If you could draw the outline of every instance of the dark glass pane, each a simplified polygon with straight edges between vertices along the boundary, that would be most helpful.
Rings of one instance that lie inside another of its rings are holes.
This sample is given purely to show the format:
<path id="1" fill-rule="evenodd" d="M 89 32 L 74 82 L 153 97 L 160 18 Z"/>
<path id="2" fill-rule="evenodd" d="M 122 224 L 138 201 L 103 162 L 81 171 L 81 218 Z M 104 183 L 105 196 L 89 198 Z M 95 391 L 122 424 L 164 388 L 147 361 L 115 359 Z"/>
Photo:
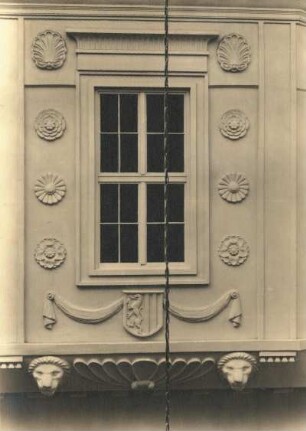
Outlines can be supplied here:
<path id="1" fill-rule="evenodd" d="M 120 94 L 120 132 L 137 132 L 137 95 L 135 94 L 132 95 L 128 94 Z"/>
<path id="2" fill-rule="evenodd" d="M 138 225 L 120 225 L 120 262 L 138 262 Z"/>
<path id="3" fill-rule="evenodd" d="M 138 172 L 138 134 L 121 134 L 120 139 L 120 151 L 121 157 L 120 162 L 120 172 Z"/>
<path id="4" fill-rule="evenodd" d="M 118 262 L 118 225 L 101 225 L 100 244 L 100 261 L 104 263 L 105 262 Z"/>
<path id="5" fill-rule="evenodd" d="M 147 262 L 164 262 L 164 225 L 160 224 L 155 225 L 147 225 Z"/>
<path id="6" fill-rule="evenodd" d="M 147 135 L 147 172 L 164 172 L 163 147 L 164 143 L 163 142 L 163 135 L 159 134 L 160 135 Z"/>
<path id="7" fill-rule="evenodd" d="M 169 134 L 168 137 L 168 155 L 169 171 L 172 172 L 184 172 L 184 135 L 173 135 Z"/>
<path id="8" fill-rule="evenodd" d="M 101 137 L 101 172 L 118 172 L 118 135 L 114 134 L 102 134 Z"/>
<path id="9" fill-rule="evenodd" d="M 147 222 L 164 222 L 164 188 L 163 184 L 147 184 Z"/>
<path id="10" fill-rule="evenodd" d="M 102 184 L 100 187 L 100 191 L 101 213 L 101 222 L 118 222 L 118 185 L 114 184 Z"/>
<path id="11" fill-rule="evenodd" d="M 164 96 L 161 94 L 153 94 L 151 95 L 147 95 L 147 132 L 163 132 L 164 128 L 164 114 L 163 110 L 164 102 L 163 104 Z"/>
<path id="12" fill-rule="evenodd" d="M 178 95 L 171 94 L 173 95 L 169 95 L 168 101 L 169 113 L 169 129 L 168 127 L 169 132 L 183 132 L 184 130 L 184 95 Z"/>
<path id="13" fill-rule="evenodd" d="M 137 184 L 120 184 L 120 223 L 129 222 L 138 222 L 138 188 Z"/>
<path id="14" fill-rule="evenodd" d="M 169 184 L 168 187 L 168 222 L 184 222 L 184 184 Z"/>
<path id="15" fill-rule="evenodd" d="M 102 94 L 100 99 L 101 103 L 101 132 L 118 132 L 118 95 L 114 94 Z"/>
<path id="16" fill-rule="evenodd" d="M 168 225 L 168 242 L 169 246 L 168 250 L 169 256 L 169 261 L 172 262 L 183 262 L 184 260 L 184 225 L 182 224 L 177 225 L 175 224 L 172 224 Z"/>

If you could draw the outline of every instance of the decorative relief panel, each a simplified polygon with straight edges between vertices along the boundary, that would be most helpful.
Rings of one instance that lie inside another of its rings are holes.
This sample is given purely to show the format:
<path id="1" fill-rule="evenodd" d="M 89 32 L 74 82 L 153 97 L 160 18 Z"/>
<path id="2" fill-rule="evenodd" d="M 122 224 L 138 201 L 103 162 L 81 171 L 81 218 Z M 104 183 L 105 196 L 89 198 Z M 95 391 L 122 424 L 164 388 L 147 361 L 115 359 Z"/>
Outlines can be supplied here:
<path id="1" fill-rule="evenodd" d="M 62 311 L 66 316 L 79 323 L 92 324 L 102 323 L 115 315 L 124 309 L 123 318 L 123 326 L 129 333 L 137 337 L 148 337 L 153 335 L 159 331 L 163 325 L 163 291 L 124 291 L 124 296 L 115 301 L 107 306 L 94 309 L 86 309 L 75 306 L 57 294 L 49 292 L 44 305 L 43 316 L 44 325 L 46 329 L 52 330 L 53 326 L 57 321 L 55 311 L 55 307 Z M 235 290 L 230 290 L 212 303 L 200 308 L 188 308 L 175 304 L 171 304 L 169 311 L 172 316 L 189 323 L 198 323 L 210 320 L 222 312 L 225 308 L 229 307 L 229 314 L 228 321 L 236 328 L 240 326 L 242 317 L 242 310 L 239 292 Z"/>
<path id="2" fill-rule="evenodd" d="M 240 236 L 232 235 L 233 236 L 228 236 L 224 238 L 220 245 L 218 252 L 219 256 L 224 263 L 230 266 L 238 266 L 244 263 L 247 259 L 249 255 L 249 247 L 246 241 Z"/>
<path id="3" fill-rule="evenodd" d="M 147 390 L 160 389 L 164 387 L 166 374 L 166 363 L 165 359 L 140 358 L 135 360 L 123 359 L 116 360 L 109 358 L 103 360 L 95 359 L 84 360 L 78 358 L 74 360 L 73 365 L 78 374 L 87 379 L 102 384 L 106 389 Z M 214 368 L 215 361 L 211 356 L 203 359 L 197 358 L 186 359 L 180 358 L 172 360 L 169 371 L 170 375 L 170 383 L 175 386 L 181 386 L 195 379 L 199 379 L 203 377 Z"/>
<path id="4" fill-rule="evenodd" d="M 67 49 L 66 44 L 63 38 L 60 33 L 51 30 L 47 30 L 39 33 L 35 38 L 32 45 L 32 58 L 34 62 L 38 68 L 43 69 L 51 70 L 60 68 L 64 64 L 66 57 Z"/>
<path id="5" fill-rule="evenodd" d="M 236 33 L 232 33 L 227 35 L 222 38 L 218 45 L 217 52 L 217 59 L 222 69 L 227 72 L 241 72 L 247 69 L 251 61 L 251 50 L 249 45 L 246 39 L 241 35 Z"/>
<path id="6" fill-rule="evenodd" d="M 37 358 L 30 362 L 28 369 L 29 373 L 31 373 L 37 384 L 39 389 L 43 395 L 50 396 L 54 395 L 54 394 L 66 375 L 70 372 L 70 366 L 67 361 L 57 357 L 51 356 L 47 356 L 43 357 Z"/>
<path id="7" fill-rule="evenodd" d="M 237 390 L 243 390 L 248 382 L 249 378 L 257 369 L 257 359 L 253 355 L 243 352 L 236 352 L 228 354 L 221 357 L 217 363 L 217 367 L 222 376 L 227 380 L 232 389 Z"/>
<path id="8" fill-rule="evenodd" d="M 219 126 L 220 131 L 223 136 L 229 139 L 233 140 L 237 140 L 243 138 L 247 134 L 250 124 L 248 119 L 246 115 L 242 111 L 235 109 L 226 112 L 222 115 Z"/>
<path id="9" fill-rule="evenodd" d="M 230 203 L 237 203 L 243 201 L 247 196 L 249 192 L 249 184 L 246 178 L 243 174 L 237 173 L 231 173 L 223 176 L 220 180 L 218 184 L 218 191 L 220 196 L 226 201 Z"/>
<path id="10" fill-rule="evenodd" d="M 66 127 L 66 123 L 64 118 L 62 114 L 57 111 L 53 109 L 48 109 L 40 112 L 37 117 L 35 121 L 35 125 L 34 125 L 37 135 L 42 139 L 49 141 L 53 141 L 60 138 L 64 134 Z"/>
<path id="11" fill-rule="evenodd" d="M 52 173 L 48 173 L 44 175 L 37 179 L 34 188 L 34 192 L 38 200 L 44 204 L 48 205 L 52 205 L 57 203 L 61 201 L 65 195 L 66 191 L 66 186 L 62 177 L 56 174 Z"/>
<path id="12" fill-rule="evenodd" d="M 42 267 L 46 269 L 53 269 L 58 267 L 63 264 L 66 258 L 66 250 L 63 244 L 57 240 L 53 238 L 46 238 L 41 241 L 37 246 L 34 253 L 34 257 L 37 263 Z"/>

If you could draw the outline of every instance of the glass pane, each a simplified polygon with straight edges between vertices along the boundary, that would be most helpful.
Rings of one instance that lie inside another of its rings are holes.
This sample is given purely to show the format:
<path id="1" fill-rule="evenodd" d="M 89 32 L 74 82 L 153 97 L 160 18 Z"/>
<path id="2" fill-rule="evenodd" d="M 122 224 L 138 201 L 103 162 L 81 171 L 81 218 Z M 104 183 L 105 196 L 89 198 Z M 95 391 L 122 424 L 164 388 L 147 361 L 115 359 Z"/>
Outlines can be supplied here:
<path id="1" fill-rule="evenodd" d="M 147 172 L 164 172 L 163 147 L 163 134 L 157 135 L 147 135 Z"/>
<path id="2" fill-rule="evenodd" d="M 169 184 L 168 187 L 168 222 L 184 222 L 184 184 Z"/>
<path id="3" fill-rule="evenodd" d="M 120 252 L 121 262 L 138 262 L 138 225 L 120 225 Z"/>
<path id="4" fill-rule="evenodd" d="M 164 224 L 155 224 L 153 225 L 147 225 L 147 262 L 164 262 Z"/>
<path id="5" fill-rule="evenodd" d="M 120 134 L 120 172 L 138 172 L 138 134 Z"/>
<path id="6" fill-rule="evenodd" d="M 137 108 L 137 94 L 120 94 L 120 132 L 137 132 L 137 115 L 138 117 Z"/>
<path id="7" fill-rule="evenodd" d="M 102 184 L 100 187 L 100 195 L 101 209 L 100 207 L 101 222 L 118 222 L 118 185 L 114 184 Z"/>
<path id="8" fill-rule="evenodd" d="M 173 135 L 169 134 L 168 137 L 168 155 L 169 171 L 172 172 L 184 172 L 184 135 Z"/>
<path id="9" fill-rule="evenodd" d="M 100 261 L 104 263 L 105 262 L 118 262 L 118 225 L 101 225 L 100 244 Z"/>
<path id="10" fill-rule="evenodd" d="M 118 95 L 114 94 L 101 94 L 101 100 L 100 98 L 101 106 L 101 132 L 118 132 Z"/>
<path id="11" fill-rule="evenodd" d="M 164 222 L 164 188 L 163 184 L 147 184 L 147 222 Z"/>
<path id="12" fill-rule="evenodd" d="M 101 172 L 118 172 L 118 135 L 114 134 L 102 134 L 101 137 Z"/>
<path id="13" fill-rule="evenodd" d="M 168 128 L 169 132 L 181 133 L 184 132 L 184 95 L 172 94 L 173 95 L 169 95 L 168 101 L 169 111 L 169 126 Z"/>
<path id="14" fill-rule="evenodd" d="M 164 118 L 163 105 L 164 105 L 163 101 L 164 97 L 163 94 L 152 94 L 146 96 L 147 104 L 147 132 L 163 132 L 164 128 Z"/>
<path id="15" fill-rule="evenodd" d="M 120 187 L 120 223 L 129 222 L 138 222 L 138 184 L 121 184 Z"/>
<path id="16" fill-rule="evenodd" d="M 183 262 L 184 260 L 184 225 L 182 224 L 172 224 L 168 225 L 168 242 L 169 246 L 168 250 L 169 256 L 169 261 L 172 262 Z"/>

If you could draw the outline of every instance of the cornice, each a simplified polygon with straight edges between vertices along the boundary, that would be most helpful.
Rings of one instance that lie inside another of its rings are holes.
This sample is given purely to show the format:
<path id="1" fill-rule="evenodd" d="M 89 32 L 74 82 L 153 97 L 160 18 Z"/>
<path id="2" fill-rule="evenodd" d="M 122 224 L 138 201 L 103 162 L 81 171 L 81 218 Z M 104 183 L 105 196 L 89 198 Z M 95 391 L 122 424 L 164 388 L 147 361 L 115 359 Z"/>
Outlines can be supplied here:
<path id="1" fill-rule="evenodd" d="M 172 22 L 182 21 L 207 22 L 212 21 L 225 22 L 234 20 L 243 22 L 258 21 L 288 22 L 294 21 L 306 24 L 306 0 L 291 0 L 290 2 L 281 0 L 257 0 L 235 0 L 231 1 L 225 0 L 193 0 L 189 1 L 177 0 L 172 0 L 170 10 L 170 18 Z M 91 18 L 99 20 L 138 20 L 163 21 L 163 6 L 161 1 L 155 1 L 153 5 L 151 1 L 121 0 L 120 4 L 110 4 L 108 0 L 92 1 L 87 4 L 78 0 L 68 1 L 61 5 L 58 1 L 41 2 L 26 0 L 22 2 L 0 2 L 0 17 L 23 17 L 31 19 L 47 18 L 60 20 L 67 19 L 87 19 Z"/>

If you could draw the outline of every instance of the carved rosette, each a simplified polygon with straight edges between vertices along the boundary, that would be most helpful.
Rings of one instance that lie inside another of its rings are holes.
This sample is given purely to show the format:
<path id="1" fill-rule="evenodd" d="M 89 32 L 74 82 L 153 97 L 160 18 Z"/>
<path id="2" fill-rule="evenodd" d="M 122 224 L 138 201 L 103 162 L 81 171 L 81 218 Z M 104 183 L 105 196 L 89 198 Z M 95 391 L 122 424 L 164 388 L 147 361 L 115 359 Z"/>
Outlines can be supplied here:
<path id="1" fill-rule="evenodd" d="M 34 62 L 38 68 L 43 69 L 52 70 L 60 68 L 64 64 L 66 57 L 67 49 L 66 44 L 61 34 L 55 31 L 47 30 L 38 34 L 33 41 L 32 48 L 32 58 Z"/>
<path id="2" fill-rule="evenodd" d="M 62 114 L 57 111 L 53 109 L 48 109 L 40 112 L 37 117 L 34 125 L 37 135 L 42 139 L 49 141 L 53 141 L 60 138 L 64 134 L 66 127 L 66 123 L 64 118 Z"/>
<path id="3" fill-rule="evenodd" d="M 247 259 L 249 255 L 249 247 L 246 241 L 242 237 L 232 235 L 234 236 L 228 236 L 224 238 L 220 245 L 218 252 L 219 256 L 224 263 L 230 266 L 238 266 L 244 263 Z"/>
<path id="4" fill-rule="evenodd" d="M 246 115 L 242 111 L 233 109 L 226 112 L 222 115 L 219 126 L 220 131 L 223 136 L 229 139 L 233 140 L 237 140 L 243 138 L 247 134 L 250 124 L 248 119 Z"/>
<path id="5" fill-rule="evenodd" d="M 220 196 L 226 201 L 230 203 L 237 203 L 243 201 L 247 196 L 249 192 L 249 184 L 245 176 L 239 173 L 232 173 L 223 176 L 220 180 L 218 186 L 218 191 Z"/>
<path id="6" fill-rule="evenodd" d="M 67 253 L 64 245 L 57 240 L 53 238 L 46 238 L 41 241 L 37 246 L 34 253 L 34 257 L 37 263 L 42 267 L 46 269 L 54 269 L 58 267 L 63 264 L 66 258 Z"/>
<path id="7" fill-rule="evenodd" d="M 241 72 L 247 69 L 251 61 L 251 50 L 249 45 L 246 39 L 241 35 L 236 33 L 232 33 L 223 37 L 219 43 L 217 49 L 217 59 L 222 69 L 227 72 Z"/>
<path id="8" fill-rule="evenodd" d="M 37 179 L 34 188 L 34 192 L 38 200 L 44 204 L 49 205 L 53 205 L 61 201 L 65 195 L 66 191 L 66 186 L 63 179 L 58 174 L 48 173 L 44 175 Z"/>

